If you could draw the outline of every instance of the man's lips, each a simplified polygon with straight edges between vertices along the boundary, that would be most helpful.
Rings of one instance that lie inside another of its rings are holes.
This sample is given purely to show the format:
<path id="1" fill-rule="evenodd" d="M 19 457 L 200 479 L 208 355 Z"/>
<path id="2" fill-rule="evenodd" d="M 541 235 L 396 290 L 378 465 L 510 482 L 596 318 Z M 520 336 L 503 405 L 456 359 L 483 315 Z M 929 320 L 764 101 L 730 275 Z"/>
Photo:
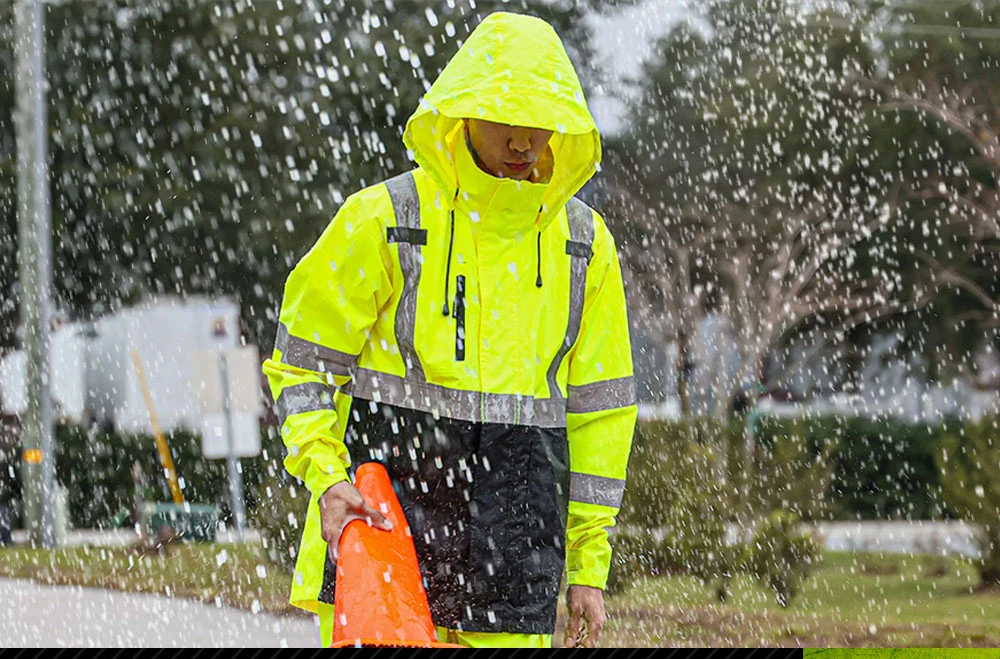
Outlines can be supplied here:
<path id="1" fill-rule="evenodd" d="M 514 163 L 508 162 L 504 164 L 511 170 L 515 172 L 523 172 L 531 166 L 532 162 Z"/>

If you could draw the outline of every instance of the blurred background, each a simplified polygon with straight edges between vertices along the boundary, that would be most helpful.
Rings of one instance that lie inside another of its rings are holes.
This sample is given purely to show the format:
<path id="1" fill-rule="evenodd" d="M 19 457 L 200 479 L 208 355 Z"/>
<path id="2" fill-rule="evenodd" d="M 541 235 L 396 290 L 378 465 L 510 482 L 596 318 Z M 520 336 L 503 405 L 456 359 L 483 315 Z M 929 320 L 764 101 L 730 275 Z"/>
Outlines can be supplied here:
<path id="1" fill-rule="evenodd" d="M 1000 386 L 1000 3 L 991 1 L 889 0 L 49 0 L 43 4 L 45 125 L 51 217 L 52 424 L 64 528 L 99 529 L 142 527 L 139 502 L 171 500 L 149 413 L 156 408 L 186 499 L 208 505 L 227 531 L 248 529 L 266 563 L 290 567 L 307 493 L 281 471 L 282 447 L 260 369 L 233 382 L 249 402 L 205 406 L 191 380 L 221 353 L 256 363 L 271 354 L 284 279 L 350 193 L 412 167 L 400 135 L 419 99 L 480 19 L 496 9 L 530 13 L 550 21 L 567 45 L 603 137 L 604 165 L 579 195 L 604 215 L 616 239 L 626 283 L 641 412 L 612 576 L 622 621 L 609 627 L 608 644 L 998 644 L 1000 629 L 986 614 L 1000 583 L 1000 449 L 996 427 Z M 24 545 L 22 420 L 32 398 L 20 313 L 26 293 L 19 267 L 15 44 L 20 43 L 13 0 L 0 0 L 0 456 L 0 537 Z M 128 353 L 138 345 L 150 379 L 144 387 Z M 206 448 L 205 437 L 229 434 L 240 449 Z M 781 619 L 749 613 L 767 606 L 784 616 L 796 596 L 799 614 Z M 229 453 L 237 457 L 241 491 L 228 490 L 234 478 Z M 274 591 L 269 609 L 281 610 L 281 567 Z M 225 602 L 246 606 L 242 591 Z"/>

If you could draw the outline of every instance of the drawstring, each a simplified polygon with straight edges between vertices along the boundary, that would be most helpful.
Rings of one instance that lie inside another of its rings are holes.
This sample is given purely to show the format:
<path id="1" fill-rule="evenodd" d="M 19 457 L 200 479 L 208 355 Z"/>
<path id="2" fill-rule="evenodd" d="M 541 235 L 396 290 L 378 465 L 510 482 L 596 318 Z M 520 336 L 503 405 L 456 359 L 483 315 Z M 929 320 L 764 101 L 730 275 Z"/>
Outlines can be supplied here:
<path id="1" fill-rule="evenodd" d="M 540 249 L 541 232 L 539 229 L 537 233 L 536 250 L 536 264 L 537 268 L 536 287 L 541 289 L 542 285 L 541 266 L 541 247 Z"/>
<path id="2" fill-rule="evenodd" d="M 449 246 L 446 268 L 445 287 L 443 313 L 444 317 L 449 315 L 449 302 L 448 304 L 449 290 L 450 268 L 452 257 L 452 253 L 454 241 L 455 219 L 454 209 L 453 207 L 450 213 L 451 224 Z"/>

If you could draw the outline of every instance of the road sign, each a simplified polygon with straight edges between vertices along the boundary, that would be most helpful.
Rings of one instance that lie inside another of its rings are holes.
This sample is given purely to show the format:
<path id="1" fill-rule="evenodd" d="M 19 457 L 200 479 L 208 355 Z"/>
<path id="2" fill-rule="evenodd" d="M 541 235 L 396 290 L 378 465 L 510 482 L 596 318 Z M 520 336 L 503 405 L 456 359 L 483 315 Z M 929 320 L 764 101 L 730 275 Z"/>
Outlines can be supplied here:
<path id="1" fill-rule="evenodd" d="M 224 386 L 220 356 L 225 357 L 229 393 L 228 402 L 232 432 L 233 453 L 239 457 L 250 457 L 259 455 L 261 450 L 258 418 L 261 406 L 260 391 L 260 366 L 257 348 L 253 346 L 195 352 L 193 366 L 193 387 L 202 419 L 201 431 L 203 455 L 209 459 L 220 459 L 228 457 L 229 453 Z"/>

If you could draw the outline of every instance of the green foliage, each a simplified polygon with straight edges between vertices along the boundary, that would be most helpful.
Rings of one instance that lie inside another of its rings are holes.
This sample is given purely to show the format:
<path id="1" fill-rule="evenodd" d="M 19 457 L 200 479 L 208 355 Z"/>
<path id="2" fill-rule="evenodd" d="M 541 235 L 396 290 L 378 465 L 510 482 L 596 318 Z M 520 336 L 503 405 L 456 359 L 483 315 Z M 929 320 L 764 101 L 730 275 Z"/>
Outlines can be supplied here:
<path id="1" fill-rule="evenodd" d="M 619 522 L 627 526 L 658 527 L 672 525 L 688 521 L 676 515 L 701 517 L 700 512 L 708 513 L 726 506 L 726 501 L 714 502 L 720 497 L 724 498 L 725 490 L 711 490 L 711 484 L 723 482 L 725 473 L 724 450 L 727 435 L 723 425 L 711 419 L 702 418 L 689 424 L 660 422 L 642 423 L 638 425 L 629 464 L 628 480 Z"/>
<path id="2" fill-rule="evenodd" d="M 615 536 L 613 548 L 623 553 L 615 559 L 612 573 L 619 572 L 612 581 L 616 589 L 633 582 L 640 576 L 675 571 L 697 576 L 722 602 L 728 598 L 730 582 L 740 567 L 745 551 L 737 538 L 727 538 L 727 524 L 738 520 L 740 481 L 733 476 L 742 473 L 736 455 L 730 448 L 742 440 L 742 426 L 738 423 L 727 425 L 704 419 L 692 424 L 640 423 L 631 461 L 625 498 L 620 516 L 623 531 Z M 797 485 L 780 491 L 781 496 L 765 497 L 759 494 L 769 487 L 770 479 L 752 475 L 752 491 L 758 493 L 759 503 L 752 511 L 753 515 L 767 515 L 772 509 L 760 510 L 763 505 L 780 505 L 785 497 L 799 496 L 798 492 L 823 491 L 829 481 L 829 468 L 815 459 L 801 460 L 802 449 L 789 450 L 759 462 L 761 466 L 775 467 Z M 794 562 L 794 556 L 781 554 L 773 563 L 780 566 L 782 560 Z M 785 551 L 784 545 L 771 543 L 775 552 Z M 810 477 L 818 478 L 818 484 L 804 481 Z M 788 463 L 779 462 L 780 458 L 790 456 Z"/>
<path id="3" fill-rule="evenodd" d="M 638 583 L 641 579 L 666 574 L 672 571 L 671 557 L 661 541 L 651 532 L 616 532 L 611 534 L 612 560 L 605 591 L 610 594 L 617 594 Z"/>
<path id="4" fill-rule="evenodd" d="M 979 541 L 981 556 L 979 563 L 980 579 L 983 586 L 1000 586 L 1000 444 L 996 419 L 984 419 L 980 423 L 959 428 L 946 435 L 938 453 L 938 463 L 942 472 L 943 497 L 947 504 L 961 518 L 979 525 L 981 530 Z"/>
<path id="5" fill-rule="evenodd" d="M 938 426 L 905 423 L 894 419 L 874 419 L 829 416 L 794 420 L 768 418 L 762 421 L 758 435 L 757 471 L 762 489 L 758 490 L 757 501 L 771 501 L 765 508 L 788 502 L 788 509 L 807 519 L 921 519 L 940 518 L 944 513 L 939 494 L 941 478 L 935 463 L 935 455 L 944 434 L 958 422 L 947 422 Z"/>
<path id="6" fill-rule="evenodd" d="M 619 521 L 628 534 L 631 529 L 663 530 L 664 537 L 655 543 L 655 550 L 641 558 L 622 557 L 620 582 L 630 580 L 627 571 L 642 566 L 644 561 L 657 570 L 677 570 L 695 574 L 707 584 L 713 584 L 721 599 L 725 598 L 729 581 L 736 566 L 736 556 L 725 543 L 726 526 L 732 507 L 734 490 L 726 480 L 726 430 L 724 425 L 708 418 L 691 424 L 641 424 L 637 432 Z M 624 549 L 634 550 L 636 541 L 620 539 Z"/>
<path id="7" fill-rule="evenodd" d="M 808 577 L 813 567 L 821 559 L 821 548 L 815 538 L 797 530 L 799 519 L 797 515 L 781 511 L 773 511 L 759 522 L 751 540 L 745 547 L 742 567 L 761 585 L 773 590 L 777 601 L 782 607 L 787 607 L 800 590 L 802 584 Z"/>
<path id="8" fill-rule="evenodd" d="M 481 18 L 495 9 L 526 10 L 552 22 L 578 63 L 588 61 L 588 29 L 581 17 L 588 3 L 527 1 L 514 8 L 500 0 L 401 0 L 390 11 L 382 0 L 251 2 L 247 0 L 91 0 L 45 4 L 46 46 L 56 302 L 79 318 L 102 313 L 150 293 L 227 294 L 240 298 L 245 331 L 252 344 L 272 340 L 283 281 L 350 193 L 412 167 L 401 139 L 402 127 L 423 93 Z M 0 2 L 0 345 L 11 345 L 16 321 L 15 200 L 13 2 Z"/>
<path id="9" fill-rule="evenodd" d="M 694 423 L 640 422 L 630 461 L 626 492 L 619 518 L 622 528 L 611 538 L 615 552 L 608 588 L 623 589 L 645 576 L 679 572 L 698 576 L 719 599 L 725 601 L 733 574 L 743 569 L 772 591 L 783 606 L 792 599 L 814 563 L 817 550 L 814 540 L 796 531 L 797 522 L 830 519 L 939 518 L 954 511 L 982 524 L 994 524 L 991 539 L 995 548 L 1000 519 L 998 458 L 991 434 L 996 432 L 991 422 L 963 428 L 954 420 L 935 427 L 907 424 L 890 419 L 821 417 L 805 419 L 764 418 L 754 425 L 756 444 L 752 468 L 745 470 L 742 459 L 745 436 L 743 423 L 724 424 L 703 418 Z M 729 522 L 756 529 L 751 540 L 726 537 Z M 940 473 L 934 459 L 947 446 L 948 461 Z M 979 464 L 989 465 L 985 471 L 977 472 Z"/>
<path id="10" fill-rule="evenodd" d="M 263 444 L 261 477 L 256 494 L 257 505 L 251 517 L 252 524 L 262 535 L 265 551 L 269 561 L 280 566 L 289 572 L 293 571 L 301 534 L 301 526 L 305 521 L 307 507 L 310 495 L 307 489 L 285 470 L 282 464 L 284 452 L 278 428 L 266 428 L 262 437 Z"/>
<path id="11" fill-rule="evenodd" d="M 74 426 L 58 426 L 55 433 L 57 481 L 68 489 L 71 524 L 78 528 L 107 528 L 133 522 L 136 499 L 167 502 L 172 500 L 153 437 L 146 435 L 127 435 Z M 196 433 L 179 430 L 166 435 L 166 439 L 185 499 L 193 503 L 217 505 L 220 510 L 220 518 L 231 524 L 231 497 L 225 460 L 207 460 L 202 457 L 200 436 Z M 258 491 L 266 473 L 266 458 L 257 457 L 240 459 L 244 483 L 245 505 L 250 516 L 255 513 L 259 499 Z M 6 468 L 13 469 L 15 474 L 6 493 L 0 492 L 0 504 L 5 498 L 15 502 L 20 499 L 19 461 L 15 459 L 19 445 L 15 443 L 7 453 Z"/>
<path id="12" fill-rule="evenodd" d="M 767 512 L 775 510 L 783 510 L 807 520 L 823 519 L 828 515 L 833 505 L 828 496 L 837 465 L 838 438 L 836 434 L 820 434 L 809 438 L 810 424 L 803 420 L 781 421 L 771 418 L 764 418 L 750 428 L 743 428 L 741 437 L 733 437 L 731 441 L 745 443 L 747 431 L 753 430 L 755 442 L 750 480 L 746 489 L 749 501 L 744 504 L 750 511 Z"/>
<path id="13" fill-rule="evenodd" d="M 125 435 L 72 426 L 59 426 L 56 430 L 57 461 L 56 468 L 58 482 L 68 488 L 71 523 L 78 528 L 106 528 L 135 523 L 136 500 L 170 502 L 171 498 L 153 437 L 144 435 Z M 309 496 L 308 491 L 284 469 L 282 462 L 285 450 L 276 427 L 262 427 L 260 456 L 240 460 L 249 525 L 261 533 L 268 560 L 290 571 L 293 567 Z M 201 456 L 201 439 L 196 433 L 176 431 L 166 437 L 186 502 L 215 505 L 220 511 L 220 519 L 232 524 L 231 497 L 225 460 L 206 460 Z M 18 504 L 21 495 L 19 478 L 2 480 L 0 504 Z M 0 469 L 17 471 L 18 443 L 10 441 L 0 453 Z"/>

